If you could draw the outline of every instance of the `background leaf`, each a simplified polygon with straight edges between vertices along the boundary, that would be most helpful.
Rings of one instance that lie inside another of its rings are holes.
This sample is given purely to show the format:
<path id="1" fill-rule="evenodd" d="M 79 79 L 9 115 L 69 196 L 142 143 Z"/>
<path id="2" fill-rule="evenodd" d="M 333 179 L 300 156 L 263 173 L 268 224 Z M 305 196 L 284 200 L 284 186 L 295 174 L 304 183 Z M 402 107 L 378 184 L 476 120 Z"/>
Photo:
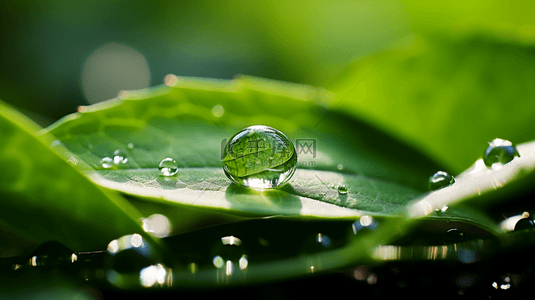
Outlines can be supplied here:
<path id="1" fill-rule="evenodd" d="M 340 95 L 349 93 L 345 100 L 340 102 L 335 108 L 366 120 L 404 140 L 432 156 L 456 172 L 463 170 L 483 155 L 488 142 L 498 137 L 517 143 L 529 141 L 535 137 L 530 129 L 534 127 L 535 106 L 533 101 L 534 87 L 532 83 L 535 79 L 533 45 L 520 41 L 505 40 L 498 35 L 480 34 L 470 34 L 452 37 L 444 35 L 430 37 L 412 36 L 402 41 L 397 49 L 356 61 L 345 70 L 330 90 Z"/>
<path id="2" fill-rule="evenodd" d="M 2 195 L 2 208 L 0 212 L 0 226 L 5 234 L 1 236 L 1 256 L 9 256 L 25 254 L 37 244 L 52 240 L 61 242 L 74 251 L 103 250 L 110 241 L 123 235 L 137 232 L 144 235 L 149 242 L 154 242 L 151 237 L 146 235 L 141 228 L 140 215 L 136 209 L 114 192 L 105 192 L 70 164 L 76 164 L 78 168 L 90 173 L 91 169 L 72 156 L 62 156 L 69 153 L 60 146 L 56 146 L 56 153 L 49 146 L 53 140 L 48 134 L 37 137 L 36 132 L 39 127 L 0 101 L 0 135 L 3 142 L 0 146 L 0 162 L 2 169 L 0 176 L 0 191 Z M 11 240 L 14 235 L 18 239 Z"/>

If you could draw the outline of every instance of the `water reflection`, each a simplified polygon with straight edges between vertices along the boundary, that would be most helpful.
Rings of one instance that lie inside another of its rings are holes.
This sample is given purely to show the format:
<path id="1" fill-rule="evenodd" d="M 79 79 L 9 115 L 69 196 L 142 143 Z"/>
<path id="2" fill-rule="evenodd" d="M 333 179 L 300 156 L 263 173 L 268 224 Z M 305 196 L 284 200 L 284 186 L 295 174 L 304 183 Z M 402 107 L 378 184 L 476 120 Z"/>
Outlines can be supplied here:
<path id="1" fill-rule="evenodd" d="M 126 235 L 112 241 L 108 244 L 107 251 L 108 256 L 106 262 L 107 271 L 106 272 L 106 279 L 111 283 L 119 287 L 138 286 L 147 287 L 168 285 L 172 285 L 172 272 L 159 262 L 152 247 L 141 235 L 136 233 L 131 235 Z"/>
<path id="2" fill-rule="evenodd" d="M 33 267 L 42 266 L 56 266 L 60 265 L 71 264 L 77 261 L 77 254 L 73 251 L 68 248 L 64 245 L 58 242 L 54 241 L 47 241 L 39 246 L 30 253 L 28 257 L 28 265 Z"/>
<path id="3" fill-rule="evenodd" d="M 172 228 L 171 223 L 167 217 L 163 215 L 159 214 L 154 214 L 146 218 L 142 219 L 142 224 L 144 231 L 154 236 L 159 238 L 163 238 L 169 236 Z"/>
<path id="4" fill-rule="evenodd" d="M 144 287 L 151 287 L 155 285 L 164 286 L 164 285 L 168 286 L 172 286 L 172 271 L 166 268 L 161 264 L 155 264 L 157 265 L 152 265 L 142 269 L 139 274 L 140 284 Z"/>
<path id="5" fill-rule="evenodd" d="M 236 274 L 238 271 L 242 273 L 246 270 L 249 264 L 249 260 L 245 249 L 242 245 L 243 243 L 241 239 L 233 235 L 221 237 L 219 242 L 215 246 L 212 252 L 212 264 L 217 270 L 217 275 L 218 279 L 224 279 Z"/>
<path id="6" fill-rule="evenodd" d="M 483 251 L 491 247 L 492 242 L 479 239 L 468 242 L 444 245 L 420 246 L 409 246 L 387 245 L 382 245 L 374 248 L 372 252 L 372 257 L 377 260 L 388 261 L 393 261 L 412 260 L 416 261 L 423 260 L 455 260 L 465 264 L 473 263 L 480 260 L 482 255 Z"/>
<path id="7" fill-rule="evenodd" d="M 361 234 L 367 231 L 371 230 L 375 230 L 377 226 L 377 221 L 373 219 L 374 218 L 368 215 L 363 215 L 359 220 L 354 222 L 351 226 L 352 228 L 353 234 L 358 235 L 356 234 Z"/>

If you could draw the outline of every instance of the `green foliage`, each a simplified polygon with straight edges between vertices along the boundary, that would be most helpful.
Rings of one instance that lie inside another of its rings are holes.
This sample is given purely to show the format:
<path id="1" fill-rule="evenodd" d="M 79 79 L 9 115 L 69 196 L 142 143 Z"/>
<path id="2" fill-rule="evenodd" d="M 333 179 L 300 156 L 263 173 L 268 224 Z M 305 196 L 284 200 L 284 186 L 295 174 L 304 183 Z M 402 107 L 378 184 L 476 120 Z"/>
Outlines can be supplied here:
<path id="1" fill-rule="evenodd" d="M 60 144 L 55 146 L 56 153 L 50 147 L 53 140 L 49 134 L 38 137 L 36 132 L 39 127 L 0 101 L 0 135 L 3 142 L 0 146 L 0 163 L 2 167 L 0 186 L 2 198 L 2 208 L 0 212 L 0 226 L 3 232 L 14 233 L 26 241 L 20 243 L 28 248 L 49 240 L 60 241 L 75 251 L 101 250 L 113 239 L 124 234 L 135 232 L 143 233 L 141 226 L 139 212 L 121 197 L 112 192 L 106 192 L 94 184 L 78 170 L 90 173 L 90 168 L 70 154 Z M 5 250 L 16 250 L 16 254 L 27 254 L 15 245 L 10 244 Z"/>
<path id="2" fill-rule="evenodd" d="M 510 42 L 497 37 L 481 34 L 457 37 L 436 36 L 429 38 L 418 36 L 408 37 L 397 49 L 356 61 L 346 69 L 330 90 L 343 95 L 351 92 L 336 106 L 337 110 L 345 111 L 359 118 L 365 119 L 416 146 L 456 172 L 462 171 L 484 154 L 487 143 L 498 137 L 517 143 L 533 140 L 534 136 L 530 130 L 534 125 L 535 102 L 533 101 L 535 73 L 534 47 L 520 42 Z"/>

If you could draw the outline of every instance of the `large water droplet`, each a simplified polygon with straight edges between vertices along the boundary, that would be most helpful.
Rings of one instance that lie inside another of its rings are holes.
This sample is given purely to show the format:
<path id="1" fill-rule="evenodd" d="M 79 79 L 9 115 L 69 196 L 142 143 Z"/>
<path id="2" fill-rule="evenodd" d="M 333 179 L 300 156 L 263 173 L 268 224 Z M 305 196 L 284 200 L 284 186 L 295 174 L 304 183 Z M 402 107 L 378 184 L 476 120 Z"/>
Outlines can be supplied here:
<path id="1" fill-rule="evenodd" d="M 339 185 L 337 189 L 338 189 L 338 193 L 341 195 L 346 195 L 348 192 L 348 190 L 346 186 L 344 185 Z"/>
<path id="2" fill-rule="evenodd" d="M 429 178 L 428 186 L 429 190 L 436 190 L 452 185 L 455 181 L 454 177 L 449 174 L 446 172 L 442 171 L 438 171 Z"/>
<path id="3" fill-rule="evenodd" d="M 69 249 L 64 245 L 58 242 L 54 241 L 49 241 L 42 244 L 30 253 L 28 263 L 31 266 L 55 266 L 63 264 L 69 264 L 74 263 L 77 259 L 77 254 L 73 251 Z"/>
<path id="4" fill-rule="evenodd" d="M 529 218 L 522 218 L 516 222 L 514 229 L 516 231 L 531 229 L 535 228 L 535 223 Z"/>
<path id="5" fill-rule="evenodd" d="M 164 158 L 160 163 L 158 169 L 159 169 L 161 174 L 165 176 L 172 176 L 177 174 L 178 172 L 178 168 L 177 164 L 175 160 L 171 158 Z"/>
<path id="6" fill-rule="evenodd" d="M 246 128 L 234 135 L 226 145 L 224 149 L 223 168 L 225 173 L 228 178 L 237 183 L 246 186 L 256 188 L 275 188 L 287 182 L 295 172 L 297 161 L 297 155 L 293 143 L 281 132 L 273 128 L 266 126 L 258 125 Z"/>
<path id="7" fill-rule="evenodd" d="M 490 142 L 486 150 L 483 158 L 484 162 L 487 167 L 492 167 L 495 163 L 499 166 L 503 165 L 509 162 L 515 158 L 520 156 L 515 146 L 510 141 L 497 138 Z"/>

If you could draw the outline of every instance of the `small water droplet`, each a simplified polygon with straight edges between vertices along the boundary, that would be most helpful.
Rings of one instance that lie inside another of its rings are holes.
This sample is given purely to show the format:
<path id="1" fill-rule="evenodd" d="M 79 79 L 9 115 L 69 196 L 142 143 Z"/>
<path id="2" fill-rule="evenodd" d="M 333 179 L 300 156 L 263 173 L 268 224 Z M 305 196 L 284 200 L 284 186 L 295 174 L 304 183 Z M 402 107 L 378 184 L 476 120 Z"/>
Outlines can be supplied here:
<path id="1" fill-rule="evenodd" d="M 113 168 L 114 166 L 113 161 L 114 160 L 109 157 L 104 157 L 100 162 L 103 168 L 108 169 Z"/>
<path id="2" fill-rule="evenodd" d="M 337 167 L 338 170 L 343 170 L 344 166 L 342 164 L 338 164 Z"/>
<path id="3" fill-rule="evenodd" d="M 444 244 L 449 244 L 458 243 L 466 241 L 466 238 L 461 230 L 454 228 L 448 229 L 444 236 Z"/>
<path id="4" fill-rule="evenodd" d="M 492 165 L 497 164 L 498 168 L 506 164 L 515 158 L 520 156 L 515 146 L 510 141 L 497 138 L 490 142 L 485 152 L 483 160 L 487 167 L 497 168 Z"/>
<path id="5" fill-rule="evenodd" d="M 175 160 L 171 158 L 164 158 L 160 163 L 158 168 L 160 172 L 163 176 L 173 176 L 177 174 L 178 172 L 178 168 L 177 164 Z"/>
<path id="6" fill-rule="evenodd" d="M 449 174 L 446 172 L 442 171 L 438 171 L 429 178 L 428 186 L 429 190 L 437 190 L 451 185 L 456 182 L 455 181 L 454 177 Z"/>
<path id="7" fill-rule="evenodd" d="M 516 224 L 515 225 L 514 230 L 517 231 L 535 228 L 535 223 L 529 218 L 523 218 L 519 220 L 518 220 Z"/>
<path id="8" fill-rule="evenodd" d="M 234 182 L 245 186 L 262 189 L 267 188 L 275 188 L 284 184 L 292 177 L 296 169 L 297 161 L 297 154 L 293 143 L 281 132 L 273 128 L 266 126 L 259 125 L 246 128 L 234 135 L 225 146 L 223 153 L 223 169 L 226 176 Z"/>
<path id="9" fill-rule="evenodd" d="M 127 163 L 129 161 L 125 152 L 121 150 L 116 150 L 114 151 L 113 162 L 114 164 L 119 167 Z"/>
<path id="10" fill-rule="evenodd" d="M 212 113 L 215 117 L 219 118 L 219 117 L 223 116 L 224 112 L 224 108 L 223 106 L 218 104 L 219 105 L 215 105 L 212 109 Z"/>
<path id="11" fill-rule="evenodd" d="M 134 144 L 132 143 L 128 143 L 127 146 L 128 149 L 132 150 L 134 148 Z"/>
<path id="12" fill-rule="evenodd" d="M 337 188 L 339 194 L 342 195 L 346 195 L 348 192 L 348 190 L 346 186 L 344 185 L 339 185 Z"/>

